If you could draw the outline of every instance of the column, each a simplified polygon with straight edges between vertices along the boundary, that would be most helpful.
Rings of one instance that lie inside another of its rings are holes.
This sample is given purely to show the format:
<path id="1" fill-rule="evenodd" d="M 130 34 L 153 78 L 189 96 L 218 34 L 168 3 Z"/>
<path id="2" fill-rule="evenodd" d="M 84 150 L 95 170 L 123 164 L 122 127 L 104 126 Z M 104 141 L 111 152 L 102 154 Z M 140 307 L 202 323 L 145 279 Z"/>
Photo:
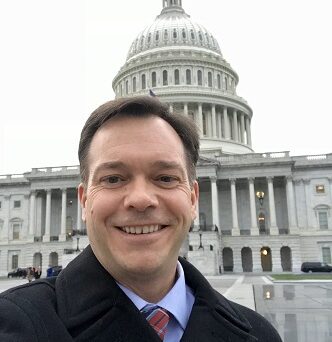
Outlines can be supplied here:
<path id="1" fill-rule="evenodd" d="M 202 103 L 199 103 L 198 106 L 198 115 L 197 122 L 199 129 L 200 137 L 203 137 L 203 120 L 202 107 Z"/>
<path id="2" fill-rule="evenodd" d="M 213 176 L 214 177 L 210 177 L 211 183 L 211 191 L 212 211 L 212 217 L 213 225 L 217 226 L 218 227 L 218 231 L 220 231 L 219 211 L 218 192 L 217 181 L 217 177 Z"/>
<path id="3" fill-rule="evenodd" d="M 277 235 L 279 234 L 277 225 L 276 220 L 275 202 L 274 197 L 273 181 L 273 177 L 269 177 L 267 178 L 268 184 L 269 203 L 270 219 L 270 235 Z"/>
<path id="4" fill-rule="evenodd" d="M 306 207 L 307 221 L 307 229 L 313 229 L 311 210 L 312 212 L 311 205 L 310 186 L 311 180 L 309 179 L 305 179 L 303 180 L 305 192 Z"/>
<path id="5" fill-rule="evenodd" d="M 30 199 L 29 218 L 29 236 L 28 240 L 33 242 L 34 240 L 34 236 L 36 225 L 36 193 L 33 189 L 30 194 Z"/>
<path id="6" fill-rule="evenodd" d="M 213 138 L 217 138 L 217 132 L 216 127 L 217 129 L 216 113 L 216 109 L 215 104 L 212 104 L 212 134 Z"/>
<path id="7" fill-rule="evenodd" d="M 47 189 L 46 192 L 46 208 L 45 227 L 45 233 L 43 237 L 43 241 L 45 242 L 49 242 L 50 241 L 50 237 L 51 219 L 51 189 Z"/>
<path id="8" fill-rule="evenodd" d="M 77 231 L 81 231 L 82 227 L 82 210 L 80 201 L 78 191 L 77 192 L 77 228 L 76 226 Z"/>
<path id="9" fill-rule="evenodd" d="M 246 124 L 247 140 L 247 144 L 250 146 L 252 146 L 251 134 L 250 121 L 249 117 L 247 117 L 246 120 Z"/>
<path id="10" fill-rule="evenodd" d="M 238 127 L 237 112 L 235 108 L 233 111 L 233 139 L 234 141 L 238 141 Z"/>
<path id="11" fill-rule="evenodd" d="M 184 103 L 184 116 L 186 116 L 187 118 L 188 114 L 188 104 L 186 103 Z"/>
<path id="12" fill-rule="evenodd" d="M 217 130 L 217 137 L 222 138 L 223 138 L 222 129 L 222 122 L 221 113 L 217 112 L 216 114 L 217 118 L 217 125 L 218 123 Z"/>
<path id="13" fill-rule="evenodd" d="M 249 191 L 250 203 L 251 223 L 251 235 L 259 235 L 259 230 L 257 224 L 256 202 L 255 196 L 254 183 L 254 178 L 250 178 L 248 179 L 249 183 Z"/>
<path id="14" fill-rule="evenodd" d="M 224 130 L 225 134 L 224 138 L 226 139 L 230 139 L 230 131 L 229 122 L 228 118 L 227 107 L 223 107 L 223 114 Z"/>
<path id="15" fill-rule="evenodd" d="M 272 260 L 272 271 L 275 272 L 282 272 L 281 257 L 280 252 L 280 248 L 276 247 L 277 248 L 272 248 L 271 246 Z"/>
<path id="16" fill-rule="evenodd" d="M 232 231 L 232 235 L 235 236 L 239 236 L 240 234 L 240 232 L 238 222 L 237 208 L 236 189 L 236 180 L 234 179 L 230 179 L 231 189 L 231 195 L 232 213 L 232 226 L 233 224 Z"/>
<path id="17" fill-rule="evenodd" d="M 286 187 L 287 201 L 288 219 L 289 223 L 289 233 L 292 234 L 299 234 L 298 227 L 296 220 L 295 203 L 294 195 L 293 180 L 291 176 L 288 176 L 287 179 Z"/>
<path id="18" fill-rule="evenodd" d="M 4 202 L 3 206 L 4 216 L 3 230 L 2 228 L 3 233 L 2 235 L 2 239 L 8 242 L 9 236 L 9 230 L 10 208 L 10 195 L 4 195 Z M 0 232 L 0 238 L 1 236 L 1 230 Z"/>
<path id="19" fill-rule="evenodd" d="M 192 230 L 196 231 L 200 229 L 200 222 L 199 207 L 199 197 L 196 202 L 196 217 L 194 221 L 194 229 Z"/>
<path id="20" fill-rule="evenodd" d="M 240 126 L 241 136 L 239 140 L 239 141 L 243 143 L 245 142 L 244 135 L 245 128 L 244 115 L 245 114 L 241 113 L 240 118 Z"/>
<path id="21" fill-rule="evenodd" d="M 329 178 L 330 190 L 330 198 L 332 204 L 332 178 Z"/>
<path id="22" fill-rule="evenodd" d="M 62 190 L 62 197 L 61 216 L 61 232 L 59 237 L 59 241 L 66 241 L 66 217 L 67 199 L 67 189 L 65 188 L 63 189 Z"/>

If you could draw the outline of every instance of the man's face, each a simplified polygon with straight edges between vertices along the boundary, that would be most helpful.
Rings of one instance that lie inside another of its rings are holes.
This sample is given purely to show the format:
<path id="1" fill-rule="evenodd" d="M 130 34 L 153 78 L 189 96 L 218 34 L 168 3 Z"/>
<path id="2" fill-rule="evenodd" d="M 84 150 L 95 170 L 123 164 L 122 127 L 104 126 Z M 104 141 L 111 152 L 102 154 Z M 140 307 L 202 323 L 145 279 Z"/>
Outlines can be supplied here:
<path id="1" fill-rule="evenodd" d="M 174 272 L 179 249 L 196 214 L 196 201 L 198 194 L 198 186 L 196 180 L 191 187 L 189 183 L 184 147 L 181 140 L 173 128 L 159 117 L 152 116 L 143 118 L 123 117 L 111 119 L 98 130 L 92 140 L 88 156 L 89 174 L 87 187 L 80 185 L 79 193 L 83 211 L 83 218 L 86 222 L 91 246 L 98 260 L 118 281 L 125 283 L 130 277 L 153 276 L 163 272 Z"/>

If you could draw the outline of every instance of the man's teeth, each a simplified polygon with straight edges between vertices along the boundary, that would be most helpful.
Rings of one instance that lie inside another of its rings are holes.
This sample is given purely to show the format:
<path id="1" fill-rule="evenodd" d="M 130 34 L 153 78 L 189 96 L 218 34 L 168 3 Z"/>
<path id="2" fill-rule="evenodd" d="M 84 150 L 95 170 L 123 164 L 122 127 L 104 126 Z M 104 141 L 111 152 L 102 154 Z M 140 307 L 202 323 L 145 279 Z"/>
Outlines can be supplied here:
<path id="1" fill-rule="evenodd" d="M 152 233 L 157 231 L 161 229 L 161 226 L 159 225 L 147 225 L 143 226 L 129 226 L 121 227 L 122 230 L 127 233 L 132 234 L 143 234 Z"/>

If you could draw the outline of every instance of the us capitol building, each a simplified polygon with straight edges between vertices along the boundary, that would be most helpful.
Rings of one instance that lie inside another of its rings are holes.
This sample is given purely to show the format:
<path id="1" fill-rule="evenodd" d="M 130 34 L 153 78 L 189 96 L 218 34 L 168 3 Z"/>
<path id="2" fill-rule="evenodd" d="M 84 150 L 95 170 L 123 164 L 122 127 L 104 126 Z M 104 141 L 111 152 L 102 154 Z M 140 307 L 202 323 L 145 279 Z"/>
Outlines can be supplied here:
<path id="1" fill-rule="evenodd" d="M 200 128 L 201 140 L 201 154 L 197 169 L 198 180 L 200 185 L 199 214 L 180 252 L 207 275 L 212 275 L 227 272 L 268 272 L 299 271 L 302 261 L 318 261 L 331 262 L 332 235 L 332 154 L 293 157 L 287 151 L 260 153 L 254 153 L 251 136 L 252 109 L 244 99 L 237 95 L 238 75 L 223 57 L 216 38 L 202 26 L 191 19 L 183 9 L 181 0 L 162 0 L 162 12 L 131 44 L 125 63 L 113 80 L 113 87 L 116 97 L 143 95 L 152 90 L 161 100 L 169 105 L 170 110 L 191 117 Z M 77 187 L 80 181 L 78 166 L 38 167 L 21 175 L 0 175 L 0 276 L 17 267 L 42 266 L 43 274 L 49 265 L 64 265 L 88 244 L 85 226 L 81 219 L 81 210 L 77 197 Z"/>

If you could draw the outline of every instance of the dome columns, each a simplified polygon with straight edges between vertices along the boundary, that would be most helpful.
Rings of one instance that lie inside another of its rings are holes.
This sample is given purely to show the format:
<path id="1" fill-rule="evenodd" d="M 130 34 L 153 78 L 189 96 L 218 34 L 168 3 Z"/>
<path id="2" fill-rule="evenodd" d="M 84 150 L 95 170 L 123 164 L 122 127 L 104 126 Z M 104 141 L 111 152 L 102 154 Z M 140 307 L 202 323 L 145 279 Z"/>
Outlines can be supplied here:
<path id="1" fill-rule="evenodd" d="M 162 0 L 163 8 L 171 7 L 173 6 L 177 6 L 182 7 L 182 0 Z"/>

